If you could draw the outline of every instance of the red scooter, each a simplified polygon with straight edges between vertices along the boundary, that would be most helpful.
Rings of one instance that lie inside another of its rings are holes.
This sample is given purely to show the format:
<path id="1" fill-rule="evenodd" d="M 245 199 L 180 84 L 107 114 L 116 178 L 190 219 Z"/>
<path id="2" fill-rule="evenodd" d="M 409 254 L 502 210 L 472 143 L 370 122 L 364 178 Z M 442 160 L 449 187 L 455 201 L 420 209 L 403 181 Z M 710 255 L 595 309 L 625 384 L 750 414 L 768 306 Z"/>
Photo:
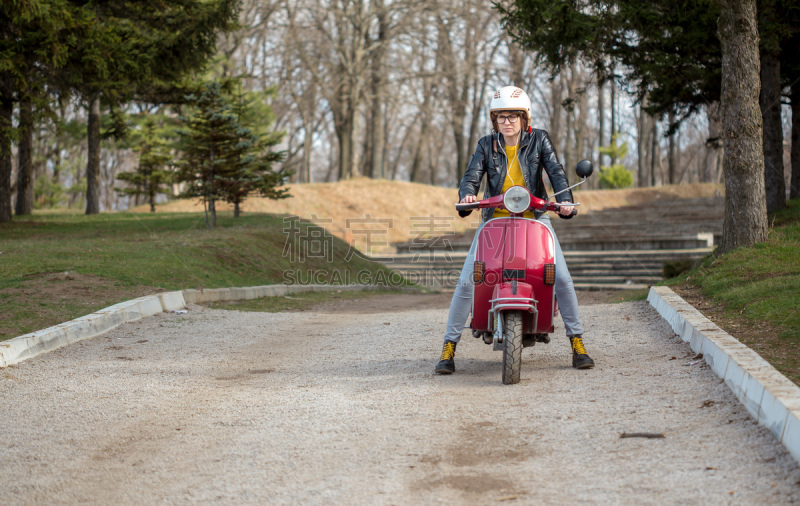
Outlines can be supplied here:
<path id="1" fill-rule="evenodd" d="M 526 211 L 558 211 L 560 204 L 548 200 L 585 182 L 593 170 L 591 161 L 583 160 L 577 164 L 576 172 L 582 181 L 545 199 L 533 196 L 524 186 L 513 186 L 500 195 L 471 203 L 455 204 L 460 215 L 465 216 L 474 209 L 496 208 L 509 210 L 510 216 L 489 220 L 479 232 L 473 277 L 475 288 L 473 298 L 471 328 L 475 337 L 482 337 L 485 344 L 492 344 L 495 351 L 503 350 L 502 380 L 504 384 L 514 384 L 520 381 L 522 349 L 538 342 L 548 343 L 554 328 L 553 320 L 558 310 L 554 290 L 555 278 L 555 242 L 550 230 L 541 222 L 522 217 Z M 576 208 L 571 215 L 577 214 Z"/>

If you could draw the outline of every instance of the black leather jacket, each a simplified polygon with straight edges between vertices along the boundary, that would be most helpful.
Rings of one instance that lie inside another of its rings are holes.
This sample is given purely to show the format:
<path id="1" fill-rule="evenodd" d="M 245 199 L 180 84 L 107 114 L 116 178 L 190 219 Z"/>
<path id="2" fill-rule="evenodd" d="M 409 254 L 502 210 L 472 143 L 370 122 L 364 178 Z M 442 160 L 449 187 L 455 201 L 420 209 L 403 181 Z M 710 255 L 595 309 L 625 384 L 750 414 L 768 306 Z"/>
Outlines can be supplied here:
<path id="1" fill-rule="evenodd" d="M 547 198 L 542 171 L 546 171 L 555 193 L 569 187 L 567 176 L 562 166 L 558 161 L 555 149 L 546 131 L 532 128 L 529 132 L 522 132 L 519 144 L 519 159 L 525 185 L 532 194 L 543 199 Z M 495 196 L 501 193 L 508 169 L 508 161 L 505 151 L 502 134 L 495 133 L 480 138 L 475 152 L 469 162 L 459 188 L 459 201 L 469 194 L 477 196 L 483 176 L 487 174 L 487 183 L 484 194 L 484 198 Z M 557 202 L 574 202 L 571 190 L 556 196 Z M 495 209 L 483 209 L 482 216 L 484 222 L 490 220 Z M 535 212 L 537 218 L 543 213 Z"/>

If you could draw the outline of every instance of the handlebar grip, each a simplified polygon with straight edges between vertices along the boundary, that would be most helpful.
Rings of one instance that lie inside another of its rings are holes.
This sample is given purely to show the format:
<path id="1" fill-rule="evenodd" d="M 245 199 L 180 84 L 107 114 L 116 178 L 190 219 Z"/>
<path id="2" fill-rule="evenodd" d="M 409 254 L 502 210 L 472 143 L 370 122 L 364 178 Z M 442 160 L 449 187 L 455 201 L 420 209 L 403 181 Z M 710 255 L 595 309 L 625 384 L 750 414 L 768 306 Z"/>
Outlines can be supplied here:
<path id="1" fill-rule="evenodd" d="M 463 211 L 467 211 L 480 208 L 479 207 L 479 202 L 475 202 L 471 203 L 457 203 L 455 204 L 456 210 L 460 211 L 459 212 Z"/>
<path id="2" fill-rule="evenodd" d="M 569 216 L 572 217 L 576 216 L 578 213 L 578 209 L 576 208 L 575 207 Z"/>

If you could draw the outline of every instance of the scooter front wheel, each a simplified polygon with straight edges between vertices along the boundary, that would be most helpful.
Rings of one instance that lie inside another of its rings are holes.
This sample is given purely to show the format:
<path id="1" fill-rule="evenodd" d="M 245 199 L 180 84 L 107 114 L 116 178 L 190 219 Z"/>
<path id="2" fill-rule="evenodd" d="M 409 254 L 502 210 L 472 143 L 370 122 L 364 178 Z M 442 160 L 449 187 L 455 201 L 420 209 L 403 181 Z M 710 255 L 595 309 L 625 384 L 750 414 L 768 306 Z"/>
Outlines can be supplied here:
<path id="1" fill-rule="evenodd" d="M 503 341 L 503 363 L 502 380 L 503 384 L 517 384 L 520 380 L 523 343 L 523 316 L 521 311 L 511 311 L 504 314 L 504 327 L 505 333 Z"/>

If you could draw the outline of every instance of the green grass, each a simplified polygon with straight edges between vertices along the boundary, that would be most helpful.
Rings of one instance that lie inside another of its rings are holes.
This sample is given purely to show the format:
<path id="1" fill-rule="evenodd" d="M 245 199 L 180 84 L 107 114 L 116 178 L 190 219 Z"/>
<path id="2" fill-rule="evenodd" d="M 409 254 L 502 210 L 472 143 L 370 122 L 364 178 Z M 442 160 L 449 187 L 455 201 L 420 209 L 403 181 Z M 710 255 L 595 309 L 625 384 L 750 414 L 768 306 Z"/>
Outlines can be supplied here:
<path id="1" fill-rule="evenodd" d="M 743 318 L 753 324 L 768 322 L 780 330 L 779 337 L 796 343 L 800 342 L 800 198 L 789 202 L 787 209 L 770 216 L 772 224 L 767 242 L 754 245 L 750 248 L 741 248 L 718 257 L 709 256 L 696 268 L 687 273 L 667 282 L 668 285 L 682 284 L 688 281 L 699 287 L 703 295 L 723 304 L 728 316 Z"/>
<path id="2" fill-rule="evenodd" d="M 45 293 L 21 293 L 31 291 L 32 282 L 50 273 L 77 273 L 101 277 L 103 286 L 116 289 L 119 300 L 127 300 L 124 293 L 143 286 L 166 290 L 278 284 L 345 283 L 398 281 L 399 275 L 390 276 L 385 267 L 354 254 L 346 261 L 350 248 L 346 243 L 307 223 L 295 221 L 294 232 L 280 215 L 249 215 L 234 219 L 231 213 L 218 213 L 217 229 L 206 229 L 202 213 L 172 214 L 111 213 L 90 216 L 63 213 L 38 213 L 0 225 L 0 326 L 6 327 L 5 339 L 54 324 L 46 318 L 39 322 L 35 316 L 57 303 L 62 322 L 86 314 L 119 301 L 98 299 L 91 307 L 66 300 L 50 301 Z"/>
<path id="3" fill-rule="evenodd" d="M 217 309 L 257 312 L 275 312 L 305 310 L 317 304 L 331 300 L 345 300 L 362 299 L 369 296 L 388 294 L 398 292 L 387 290 L 378 290 L 366 292 L 345 291 L 339 292 L 303 292 L 281 297 L 268 297 L 237 302 L 212 303 L 207 306 Z"/>
<path id="4" fill-rule="evenodd" d="M 646 288 L 642 289 L 620 290 L 617 294 L 613 296 L 612 302 L 617 303 L 637 301 L 641 301 L 646 300 L 649 292 L 650 291 Z"/>

